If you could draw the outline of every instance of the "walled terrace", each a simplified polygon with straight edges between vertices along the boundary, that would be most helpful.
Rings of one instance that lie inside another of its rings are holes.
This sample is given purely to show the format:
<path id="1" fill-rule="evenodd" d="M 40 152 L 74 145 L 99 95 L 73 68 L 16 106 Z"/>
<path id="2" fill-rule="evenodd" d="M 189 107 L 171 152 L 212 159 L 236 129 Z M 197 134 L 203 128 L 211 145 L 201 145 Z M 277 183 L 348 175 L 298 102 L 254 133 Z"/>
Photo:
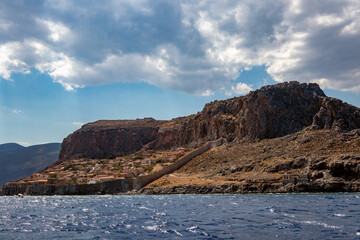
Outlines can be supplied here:
<path id="1" fill-rule="evenodd" d="M 95 184 L 122 179 L 134 179 L 140 176 L 146 176 L 162 170 L 163 168 L 172 164 L 193 149 L 181 147 L 173 150 L 161 151 L 145 150 L 129 155 L 121 157 L 114 157 L 110 155 L 105 159 L 89 159 L 85 158 L 68 160 L 51 167 L 15 182 L 9 182 L 2 187 L 23 187 L 30 186 L 53 185 Z"/>

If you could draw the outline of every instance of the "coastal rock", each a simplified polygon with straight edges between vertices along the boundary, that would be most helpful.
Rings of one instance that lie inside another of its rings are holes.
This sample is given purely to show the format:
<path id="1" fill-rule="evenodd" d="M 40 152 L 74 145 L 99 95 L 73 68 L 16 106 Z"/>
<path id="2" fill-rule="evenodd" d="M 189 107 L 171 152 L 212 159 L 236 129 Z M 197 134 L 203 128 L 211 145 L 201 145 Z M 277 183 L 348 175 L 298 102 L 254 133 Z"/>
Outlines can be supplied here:
<path id="1" fill-rule="evenodd" d="M 294 133 L 306 128 L 313 129 L 332 129 L 340 132 L 360 128 L 360 109 L 336 99 L 327 97 L 317 84 L 310 84 L 294 82 L 290 82 L 263 87 L 244 96 L 208 103 L 201 112 L 190 116 L 177 118 L 167 121 L 158 121 L 150 118 L 146 119 L 110 121 L 100 121 L 87 124 L 64 139 L 60 154 L 59 161 L 74 158 L 105 158 L 111 156 L 120 156 L 138 151 L 144 147 L 149 149 L 162 150 L 182 146 L 197 147 L 208 141 L 223 137 L 228 142 L 266 139 L 279 137 Z M 307 144 L 309 140 L 304 138 L 301 144 Z"/>
<path id="2" fill-rule="evenodd" d="M 152 141 L 156 138 L 159 128 L 163 121 L 158 121 L 151 118 L 144 118 L 146 119 L 130 120 L 106 121 L 104 120 L 91 123 L 85 125 L 64 139 L 61 148 L 59 159 L 61 162 L 67 159 L 86 158 L 109 158 L 124 155 L 138 151 L 148 143 Z"/>

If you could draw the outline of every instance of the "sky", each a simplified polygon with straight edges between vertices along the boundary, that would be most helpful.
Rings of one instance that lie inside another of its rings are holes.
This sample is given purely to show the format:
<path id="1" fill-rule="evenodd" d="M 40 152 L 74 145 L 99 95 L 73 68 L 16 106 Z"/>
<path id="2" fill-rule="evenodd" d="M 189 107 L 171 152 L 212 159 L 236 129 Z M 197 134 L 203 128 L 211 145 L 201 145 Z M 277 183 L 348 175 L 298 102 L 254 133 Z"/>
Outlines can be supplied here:
<path id="1" fill-rule="evenodd" d="M 133 119 L 147 117 L 167 119 L 199 112 L 207 102 L 243 95 L 262 86 L 287 81 L 312 82 L 318 83 L 328 96 L 339 98 L 356 106 L 360 106 L 360 2 L 356 0 L 290 0 L 224 0 L 220 1 L 200 0 L 76 0 L 1 0 L 0 5 L 0 143 L 15 142 L 25 145 L 58 142 L 85 123 L 103 119 Z"/>

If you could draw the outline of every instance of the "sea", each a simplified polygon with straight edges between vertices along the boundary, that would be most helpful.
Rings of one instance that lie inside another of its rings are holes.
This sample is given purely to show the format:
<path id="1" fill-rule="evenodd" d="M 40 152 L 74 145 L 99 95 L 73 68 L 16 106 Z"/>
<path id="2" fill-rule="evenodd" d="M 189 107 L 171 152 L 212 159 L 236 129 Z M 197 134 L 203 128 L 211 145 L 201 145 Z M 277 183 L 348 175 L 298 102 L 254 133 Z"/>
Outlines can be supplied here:
<path id="1" fill-rule="evenodd" d="M 26 196 L 21 198 L 17 197 L 0 197 L 0 239 L 128 239 L 287 239 L 360 239 L 360 194 L 337 193 L 339 194 L 262 194 L 230 195 L 145 195 L 117 196 L 113 195 L 91 196 Z"/>

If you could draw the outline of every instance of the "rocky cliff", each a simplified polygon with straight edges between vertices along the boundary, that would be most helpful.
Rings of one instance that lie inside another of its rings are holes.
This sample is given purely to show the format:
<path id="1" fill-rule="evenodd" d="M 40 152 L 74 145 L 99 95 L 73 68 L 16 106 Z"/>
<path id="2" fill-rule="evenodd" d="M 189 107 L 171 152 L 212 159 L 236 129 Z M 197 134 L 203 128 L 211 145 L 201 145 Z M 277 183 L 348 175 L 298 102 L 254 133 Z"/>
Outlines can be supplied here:
<path id="1" fill-rule="evenodd" d="M 360 109 L 336 99 L 327 97 L 317 84 L 310 84 L 294 82 L 266 86 L 243 96 L 220 101 L 215 101 L 206 105 L 202 111 L 196 114 L 167 121 L 159 121 L 152 119 L 129 120 L 119 121 L 100 121 L 84 125 L 83 127 L 67 137 L 63 142 L 59 160 L 62 161 L 66 159 L 86 157 L 91 158 L 105 158 L 109 156 L 119 156 L 135 152 L 144 147 L 155 149 L 167 149 L 177 146 L 188 145 L 192 146 L 223 137 L 230 142 L 236 140 L 248 140 L 274 138 L 283 136 L 297 132 L 307 127 L 314 129 L 332 129 L 340 132 L 360 128 Z"/>
<path id="2" fill-rule="evenodd" d="M 151 118 L 144 118 L 146 119 L 128 120 L 123 120 L 111 121 L 103 120 L 87 124 L 65 138 L 61 146 L 59 161 L 63 161 L 67 159 L 86 158 L 110 158 L 116 156 L 120 156 L 135 152 L 141 149 L 146 144 L 155 140 L 160 126 L 165 121 L 158 121 Z"/>

